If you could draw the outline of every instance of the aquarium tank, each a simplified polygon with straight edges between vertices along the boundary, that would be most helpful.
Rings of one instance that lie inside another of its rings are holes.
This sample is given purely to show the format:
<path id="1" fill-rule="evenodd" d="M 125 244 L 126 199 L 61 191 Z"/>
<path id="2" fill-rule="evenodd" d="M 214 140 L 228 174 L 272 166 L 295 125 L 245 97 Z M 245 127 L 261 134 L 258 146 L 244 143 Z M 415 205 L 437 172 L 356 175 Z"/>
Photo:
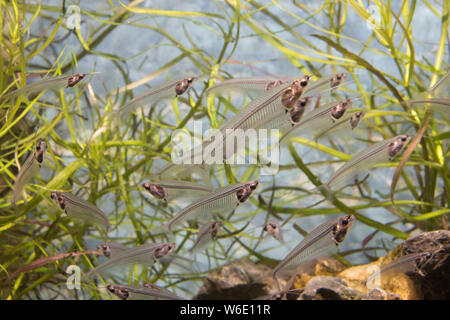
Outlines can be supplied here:
<path id="1" fill-rule="evenodd" d="M 0 2 L 2 32 L 0 38 L 0 298 L 5 300 L 230 299 L 421 299 L 449 297 L 448 289 L 438 287 L 449 282 L 449 258 L 450 140 L 449 1 L 439 0 L 328 0 L 324 1 L 160 0 L 13 0 Z M 405 281 L 401 288 L 383 283 L 389 273 Z M 329 281 L 340 281 L 346 292 L 328 288 Z"/>

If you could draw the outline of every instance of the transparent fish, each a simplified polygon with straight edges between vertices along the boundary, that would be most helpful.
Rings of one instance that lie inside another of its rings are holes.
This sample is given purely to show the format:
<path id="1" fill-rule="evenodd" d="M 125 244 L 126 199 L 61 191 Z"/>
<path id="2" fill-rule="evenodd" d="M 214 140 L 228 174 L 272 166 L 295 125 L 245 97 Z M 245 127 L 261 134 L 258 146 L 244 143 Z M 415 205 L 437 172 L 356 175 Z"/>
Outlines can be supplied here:
<path id="1" fill-rule="evenodd" d="M 58 76 L 58 77 L 44 79 L 36 81 L 32 83 L 28 84 L 21 88 L 13 91 L 9 93 L 4 96 L 6 98 L 13 98 L 22 95 L 27 96 L 31 94 L 40 92 L 46 90 L 54 90 L 56 89 L 74 87 L 78 83 L 85 78 L 87 74 L 79 73 L 74 74 Z"/>
<path id="2" fill-rule="evenodd" d="M 335 254 L 338 246 L 343 242 L 348 232 L 354 224 L 355 217 L 352 215 L 348 215 L 327 221 L 311 231 L 273 270 L 273 276 L 290 272 L 302 263 L 316 258 L 329 256 Z"/>
<path id="3" fill-rule="evenodd" d="M 174 253 L 169 254 L 171 255 L 167 255 L 159 259 L 160 265 L 165 265 L 170 263 L 171 266 L 177 266 L 184 270 L 192 271 L 195 262 L 192 260 L 179 255 Z M 114 258 L 124 253 L 128 250 L 130 250 L 130 248 L 118 243 L 112 242 L 107 242 L 109 243 L 99 244 L 97 247 L 98 250 L 102 252 L 105 257 L 110 258 Z"/>
<path id="4" fill-rule="evenodd" d="M 44 159 L 44 154 L 47 149 L 47 145 L 44 141 L 40 141 L 36 146 L 35 151 L 29 154 L 29 155 L 22 166 L 18 174 L 14 184 L 13 204 L 15 204 L 19 196 L 22 192 L 26 184 L 38 173 Z"/>
<path id="5" fill-rule="evenodd" d="M 314 140 L 317 141 L 321 138 L 327 136 L 331 134 L 335 134 L 343 130 L 349 129 L 353 130 L 357 127 L 359 123 L 365 116 L 365 112 L 358 111 L 343 117 L 339 120 L 334 123 L 331 127 L 327 128 L 321 128 L 317 129 L 314 133 Z"/>
<path id="6" fill-rule="evenodd" d="M 217 189 L 187 206 L 173 218 L 170 221 L 165 227 L 171 232 L 173 227 L 187 219 L 195 219 L 206 220 L 215 214 L 232 211 L 241 203 L 245 202 L 249 198 L 252 193 L 258 186 L 258 181 L 253 182 L 239 183 Z"/>
<path id="7" fill-rule="evenodd" d="M 137 264 L 151 267 L 155 262 L 169 254 L 175 249 L 175 243 L 150 243 L 134 248 L 129 248 L 116 255 L 112 255 L 110 259 L 100 265 L 88 273 L 87 276 L 90 280 L 96 274 L 104 275 L 113 269 Z"/>
<path id="8" fill-rule="evenodd" d="M 387 276 L 400 273 L 409 273 L 414 272 L 422 275 L 421 266 L 432 256 L 432 252 L 421 252 L 417 253 L 405 255 L 394 261 L 385 266 L 378 271 L 375 272 L 367 278 L 366 283 L 367 285 L 377 278 L 381 277 L 382 275 Z"/>
<path id="9" fill-rule="evenodd" d="M 406 103 L 411 105 L 418 104 L 427 104 L 431 110 L 440 114 L 446 117 L 446 118 L 450 118 L 450 98 L 431 98 L 429 99 L 416 99 L 408 101 Z"/>
<path id="10" fill-rule="evenodd" d="M 97 247 L 98 250 L 102 252 L 104 256 L 108 258 L 122 254 L 122 253 L 128 249 L 128 248 L 120 244 L 112 242 L 107 242 L 109 243 L 99 244 Z"/>
<path id="11" fill-rule="evenodd" d="M 108 232 L 110 225 L 109 221 L 105 213 L 98 208 L 94 205 L 70 193 L 64 192 L 58 192 L 56 191 L 51 193 L 51 197 L 70 218 L 77 220 L 83 223 L 90 224 L 98 227 L 106 232 Z"/>
<path id="12" fill-rule="evenodd" d="M 352 107 L 353 103 L 355 99 L 348 98 L 338 102 L 334 102 L 328 103 L 304 115 L 302 120 L 296 124 L 289 130 L 280 138 L 280 142 L 291 136 L 295 134 L 299 134 L 303 132 L 313 132 L 319 129 L 323 131 L 328 129 L 334 125 L 335 125 L 338 120 L 342 118 L 347 110 Z"/>
<path id="13" fill-rule="evenodd" d="M 125 285 L 117 285 L 108 285 L 107 290 L 119 298 L 123 300 L 186 300 L 161 287 L 157 286 L 153 284 L 146 284 L 142 287 L 131 286 Z"/>
<path id="14" fill-rule="evenodd" d="M 196 78 L 190 77 L 166 82 L 151 88 L 143 94 L 135 98 L 123 106 L 118 110 L 118 116 L 119 118 L 123 117 L 127 115 L 138 107 L 148 104 L 157 102 L 163 99 L 170 98 L 175 98 L 187 91 L 192 85 Z"/>
<path id="15" fill-rule="evenodd" d="M 286 78 L 280 79 L 273 77 L 268 77 L 260 76 L 258 77 L 251 77 L 235 78 L 223 81 L 207 89 L 204 94 L 203 103 L 211 94 L 226 95 L 232 92 L 240 92 L 242 93 L 255 92 L 255 93 L 267 91 L 278 85 L 282 84 L 289 80 L 294 78 Z"/>
<path id="16" fill-rule="evenodd" d="M 196 198 L 200 196 L 211 192 L 212 188 L 208 186 L 201 185 L 197 183 L 187 181 L 173 180 L 166 180 L 153 183 L 147 182 L 142 184 L 143 189 L 145 190 L 154 197 L 158 199 L 169 201 L 179 198 Z"/>
<path id="17" fill-rule="evenodd" d="M 293 108 L 288 111 L 275 113 L 264 122 L 258 125 L 258 129 L 265 129 L 269 130 L 273 129 L 277 129 L 283 132 L 287 131 L 297 123 L 301 121 L 306 109 L 312 101 L 311 97 L 301 97 L 296 103 Z"/>
<path id="18" fill-rule="evenodd" d="M 196 239 L 192 247 L 189 251 L 193 254 L 203 249 L 210 243 L 215 240 L 218 232 L 222 226 L 222 223 L 219 221 L 214 221 L 204 225 L 200 228 Z"/>
<path id="19" fill-rule="evenodd" d="M 281 227 L 279 223 L 275 221 L 271 220 L 270 220 L 263 226 L 263 230 L 269 235 L 273 237 L 275 239 L 283 243 L 284 243 L 283 235 Z"/>
<path id="20" fill-rule="evenodd" d="M 277 86 L 272 88 L 255 98 L 238 113 L 221 125 L 220 129 L 222 134 L 223 139 L 215 139 L 210 143 L 203 146 L 203 152 L 202 159 L 207 159 L 213 150 L 224 150 L 224 159 L 228 159 L 239 150 L 227 148 L 227 138 L 233 137 L 235 130 L 240 129 L 244 130 L 262 128 L 272 128 L 288 126 L 293 116 L 286 115 L 286 111 L 290 111 L 297 106 L 299 100 L 305 92 L 312 96 L 325 90 L 332 90 L 331 81 L 335 76 L 324 78 L 310 85 L 311 76 L 305 75 L 294 80 Z M 302 113 L 300 114 L 297 109 L 297 120 L 301 119 Z M 341 76 L 342 79 L 346 77 Z"/>
<path id="21" fill-rule="evenodd" d="M 227 148 L 227 138 L 233 138 L 239 128 L 240 130 L 255 129 L 276 115 L 282 115 L 293 106 L 303 93 L 309 84 L 310 80 L 310 76 L 303 76 L 289 83 L 279 85 L 258 96 L 248 104 L 238 113 L 226 121 L 219 129 L 222 135 L 222 139 L 213 139 L 213 141 L 204 145 L 202 159 L 208 159 L 213 150 L 224 150 L 224 159 L 227 159 L 235 154 L 239 150 Z M 234 143 L 232 145 L 236 146 Z"/>
<path id="22" fill-rule="evenodd" d="M 281 112 L 292 107 L 301 96 L 309 84 L 310 80 L 310 76 L 303 76 L 289 83 L 283 84 L 275 87 L 258 96 L 248 104 L 237 114 L 228 120 L 221 126 L 220 130 L 242 128 L 240 129 L 258 128 L 258 124 L 265 121 L 270 116 L 277 112 Z"/>
<path id="23" fill-rule="evenodd" d="M 444 77 L 439 80 L 430 90 L 429 92 L 435 97 L 444 97 L 449 98 L 450 96 L 450 69 L 448 69 L 448 70 Z"/>
<path id="24" fill-rule="evenodd" d="M 410 137 L 407 135 L 399 135 L 399 136 L 376 143 L 356 154 L 346 163 L 338 169 L 332 177 L 321 187 L 326 189 L 335 191 L 340 189 L 350 182 L 361 172 L 366 170 L 379 163 L 393 160 L 403 149 L 406 145 Z"/>
<path id="25" fill-rule="evenodd" d="M 197 165 L 192 161 L 188 164 L 183 164 L 184 162 L 180 160 L 181 164 L 169 163 L 156 173 L 151 174 L 150 178 L 154 180 L 162 181 L 169 180 L 178 180 L 196 176 L 207 186 L 211 187 L 211 179 L 208 173 L 203 165 Z M 185 157 L 190 161 L 191 155 Z M 192 153 L 192 158 L 194 155 Z"/>

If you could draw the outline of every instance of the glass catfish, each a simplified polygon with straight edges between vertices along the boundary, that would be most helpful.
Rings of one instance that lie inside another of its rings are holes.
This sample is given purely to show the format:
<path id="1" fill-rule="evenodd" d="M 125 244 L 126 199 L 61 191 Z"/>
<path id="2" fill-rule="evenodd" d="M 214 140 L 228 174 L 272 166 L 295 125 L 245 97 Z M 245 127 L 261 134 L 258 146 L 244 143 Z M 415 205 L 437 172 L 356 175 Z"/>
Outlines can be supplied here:
<path id="1" fill-rule="evenodd" d="M 276 129 L 280 130 L 283 134 L 285 132 L 300 122 L 307 108 L 310 104 L 313 98 L 309 97 L 301 97 L 290 110 L 287 111 L 283 114 L 276 113 L 272 116 L 267 118 L 265 121 L 258 125 L 258 129 L 268 129 L 266 130 Z"/>
<path id="2" fill-rule="evenodd" d="M 271 220 L 264 224 L 263 229 L 266 233 L 282 243 L 284 243 L 283 235 L 281 227 L 279 223 L 273 220 Z"/>
<path id="3" fill-rule="evenodd" d="M 432 256 L 432 252 L 426 251 L 424 252 L 414 253 L 402 256 L 398 259 L 386 265 L 382 268 L 376 271 L 367 278 L 366 283 L 369 286 L 373 281 L 377 279 L 381 280 L 382 275 L 388 277 L 400 273 L 410 273 L 414 272 L 423 276 L 422 267 Z"/>
<path id="4" fill-rule="evenodd" d="M 122 300 L 186 300 L 178 296 L 166 289 L 153 284 L 146 283 L 141 287 L 125 285 L 121 285 L 113 284 L 106 286 L 107 290 Z"/>
<path id="5" fill-rule="evenodd" d="M 303 116 L 303 119 L 297 123 L 280 138 L 280 142 L 291 136 L 305 132 L 314 133 L 314 131 L 319 130 L 323 131 L 328 129 L 335 125 L 338 120 L 342 118 L 348 109 L 351 108 L 355 99 L 348 98 L 337 102 L 327 103 L 312 111 Z"/>
<path id="6" fill-rule="evenodd" d="M 222 95 L 235 91 L 243 93 L 253 92 L 258 93 L 264 92 L 281 85 L 294 81 L 294 77 L 259 76 L 258 76 L 256 77 L 235 78 L 223 81 L 207 89 L 204 95 L 204 99 L 207 99 L 211 93 Z M 329 86 L 330 88 L 334 88 L 340 85 L 346 77 L 346 74 L 342 73 L 325 77 L 320 79 L 310 90 L 311 94 L 313 92 L 317 93 L 319 89 Z"/>
<path id="7" fill-rule="evenodd" d="M 107 233 L 110 227 L 110 224 L 106 214 L 94 205 L 70 193 L 66 192 L 60 192 L 56 191 L 51 193 L 51 197 L 68 216 L 73 219 L 79 221 L 83 223 L 90 224 L 98 227 Z"/>
<path id="8" fill-rule="evenodd" d="M 13 204 L 15 204 L 19 196 L 22 192 L 25 186 L 39 171 L 43 162 L 45 153 L 47 149 L 47 145 L 43 140 L 37 143 L 34 151 L 30 153 L 21 168 L 18 174 L 14 184 L 13 200 Z"/>
<path id="9" fill-rule="evenodd" d="M 258 185 L 258 181 L 251 182 L 248 182 L 229 185 L 225 187 L 217 189 L 187 206 L 173 218 L 169 222 L 164 228 L 171 232 L 174 227 L 183 221 L 190 219 L 199 219 L 203 221 L 207 220 L 215 214 L 219 214 L 225 212 L 230 212 L 236 208 L 240 204 L 246 201 L 257 187 Z"/>
<path id="10" fill-rule="evenodd" d="M 192 77 L 180 79 L 168 81 L 151 88 L 146 92 L 133 99 L 118 110 L 118 118 L 124 117 L 136 109 L 136 108 L 147 104 L 159 102 L 161 100 L 169 98 L 175 98 L 184 93 L 191 87 L 196 78 Z"/>
<path id="11" fill-rule="evenodd" d="M 111 258 L 98 266 L 87 274 L 88 279 L 90 279 L 97 274 L 104 275 L 111 271 L 111 269 L 138 264 L 150 267 L 157 261 L 170 254 L 171 254 L 175 247 L 175 243 L 148 243 L 135 248 L 130 248 L 120 251 L 115 251 L 118 253 L 110 256 Z"/>
<path id="12" fill-rule="evenodd" d="M 113 242 L 106 242 L 108 243 L 104 243 L 97 245 L 97 250 L 99 250 L 104 256 L 108 258 L 119 255 L 126 251 L 128 248 L 125 246 L 121 244 Z"/>
<path id="13" fill-rule="evenodd" d="M 53 90 L 57 89 L 73 87 L 86 77 L 87 74 L 81 73 L 75 73 L 77 74 L 64 75 L 56 77 L 43 79 L 27 84 L 23 87 L 13 91 L 9 93 L 4 96 L 6 98 L 14 98 L 21 95 L 27 96 L 31 94 L 38 93 L 47 90 Z"/>
<path id="14" fill-rule="evenodd" d="M 206 246 L 216 239 L 217 235 L 219 231 L 222 226 L 222 222 L 218 221 L 214 221 L 204 225 L 200 228 L 196 239 L 191 249 L 189 250 L 191 254 L 194 254 L 205 248 Z"/>
<path id="15" fill-rule="evenodd" d="M 174 253 L 169 254 L 171 255 L 167 255 L 159 259 L 159 262 L 163 265 L 170 263 L 172 267 L 172 265 L 178 266 L 186 270 L 186 269 L 192 271 L 195 262 L 190 259 Z M 113 258 L 118 256 L 124 253 L 128 250 L 130 250 L 130 248 L 118 243 L 114 242 L 109 242 L 97 245 L 97 249 L 107 258 Z"/>
<path id="16" fill-rule="evenodd" d="M 293 107 L 296 102 L 302 95 L 304 93 L 310 82 L 310 76 L 303 76 L 291 82 L 280 85 L 273 88 L 260 95 L 254 99 L 248 104 L 238 113 L 223 124 L 220 129 L 222 131 L 229 129 L 241 129 L 258 128 L 258 125 L 276 112 L 283 112 Z"/>
<path id="17" fill-rule="evenodd" d="M 334 123 L 331 127 L 325 128 L 318 128 L 314 133 L 314 140 L 317 141 L 322 138 L 328 136 L 331 134 L 335 135 L 337 137 L 341 136 L 340 132 L 347 129 L 354 130 L 358 126 L 360 122 L 365 116 L 365 112 L 358 111 L 347 115 L 343 117 L 339 120 Z"/>
<path id="18" fill-rule="evenodd" d="M 339 86 L 343 84 L 344 79 L 346 78 L 346 74 L 342 73 L 329 77 L 327 77 L 311 84 L 306 88 L 301 98 L 296 101 L 289 110 L 286 110 L 285 113 L 279 112 L 274 113 L 258 125 L 258 128 L 265 129 L 279 129 L 282 133 L 287 130 L 297 126 L 301 122 L 306 110 L 313 100 L 319 107 L 320 98 L 321 94 L 335 89 Z M 313 112 L 308 112 L 307 116 L 311 115 Z M 334 115 L 338 118 L 342 115 Z"/>
<path id="19" fill-rule="evenodd" d="M 205 102 L 211 94 L 217 94 L 223 96 L 229 94 L 230 92 L 249 93 L 253 92 L 256 93 L 261 93 L 269 90 L 277 86 L 285 83 L 290 80 L 294 80 L 294 78 L 281 78 L 265 76 L 255 76 L 257 77 L 252 77 L 234 78 L 223 81 L 214 85 L 206 90 L 204 94 L 202 104 L 206 103 Z"/>
<path id="20" fill-rule="evenodd" d="M 393 160 L 404 148 L 409 140 L 409 135 L 400 135 L 393 138 L 376 143 L 356 154 L 346 163 L 338 169 L 330 179 L 323 185 L 318 188 L 328 191 L 336 191 L 347 185 L 349 183 L 360 173 L 380 163 Z"/>
<path id="21" fill-rule="evenodd" d="M 347 215 L 327 221 L 314 229 L 285 257 L 273 270 L 272 274 L 275 278 L 279 274 L 281 275 L 292 272 L 296 267 L 305 262 L 320 257 L 326 257 L 335 254 L 338 246 L 342 243 L 354 223 L 355 217 L 352 215 Z"/>
<path id="22" fill-rule="evenodd" d="M 196 183 L 187 181 L 175 180 L 165 180 L 152 183 L 148 182 L 142 184 L 142 187 L 150 194 L 157 199 L 168 201 L 184 197 L 185 198 L 197 198 L 201 196 L 211 192 L 212 190 L 211 186 L 206 186 Z"/>
<path id="23" fill-rule="evenodd" d="M 224 159 L 227 159 L 238 151 L 234 148 L 228 148 L 226 139 L 240 131 L 237 130 L 257 129 L 261 124 L 265 122 L 275 114 L 283 115 L 288 110 L 292 108 L 305 91 L 310 82 L 310 76 L 303 76 L 291 82 L 280 85 L 275 87 L 256 97 L 239 112 L 231 118 L 226 121 L 219 129 L 222 136 L 210 143 L 206 143 L 204 147 L 200 148 L 203 153 L 202 159 L 208 159 L 208 156 L 212 154 L 212 150 L 226 150 L 223 154 Z M 194 149 L 193 159 L 197 156 Z"/>

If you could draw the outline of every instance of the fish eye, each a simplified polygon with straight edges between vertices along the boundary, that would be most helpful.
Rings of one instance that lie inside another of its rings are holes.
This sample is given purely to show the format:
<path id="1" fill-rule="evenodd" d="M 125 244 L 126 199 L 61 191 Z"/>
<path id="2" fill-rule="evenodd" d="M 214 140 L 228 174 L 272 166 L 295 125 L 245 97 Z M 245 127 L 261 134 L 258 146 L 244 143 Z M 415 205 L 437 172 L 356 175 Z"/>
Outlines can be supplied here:
<path id="1" fill-rule="evenodd" d="M 407 140 L 407 136 L 405 136 L 401 138 L 401 141 L 404 142 Z"/>
<path id="2" fill-rule="evenodd" d="M 394 143 L 392 142 L 387 146 L 390 147 L 394 146 Z"/>
<path id="3" fill-rule="evenodd" d="M 301 81 L 300 84 L 302 87 L 303 87 L 307 86 L 308 82 L 304 80 L 305 81 Z"/>
<path id="4" fill-rule="evenodd" d="M 142 184 L 143 188 L 148 189 L 150 188 L 150 184 L 148 183 L 144 183 Z"/>
<path id="5" fill-rule="evenodd" d="M 342 221 L 342 223 L 344 226 L 348 224 L 348 220 L 346 219 Z"/>
<path id="6" fill-rule="evenodd" d="M 188 78 L 187 81 L 188 83 L 192 83 L 193 82 L 193 78 Z"/>

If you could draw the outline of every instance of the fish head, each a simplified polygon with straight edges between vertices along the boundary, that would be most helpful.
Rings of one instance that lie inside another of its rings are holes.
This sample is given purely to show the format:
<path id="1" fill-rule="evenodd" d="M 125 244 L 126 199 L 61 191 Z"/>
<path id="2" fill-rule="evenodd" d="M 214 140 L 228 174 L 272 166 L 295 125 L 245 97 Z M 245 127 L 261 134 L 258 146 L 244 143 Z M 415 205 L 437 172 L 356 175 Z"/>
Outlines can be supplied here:
<path id="1" fill-rule="evenodd" d="M 271 221 L 270 221 L 264 225 L 264 231 L 265 231 L 270 235 L 277 239 L 279 238 L 280 230 L 279 224 L 275 222 Z"/>
<path id="2" fill-rule="evenodd" d="M 307 107 L 310 103 L 311 101 L 311 97 L 302 97 L 297 101 L 295 105 L 290 111 L 290 117 L 292 121 L 292 122 L 297 123 L 300 121 Z"/>
<path id="3" fill-rule="evenodd" d="M 259 183 L 258 181 L 252 181 L 254 182 L 249 182 L 247 183 L 238 190 L 236 194 L 237 194 L 238 201 L 242 203 L 246 201 L 257 187 Z"/>
<path id="4" fill-rule="evenodd" d="M 65 199 L 64 195 L 63 195 L 59 192 L 53 192 L 51 193 L 51 197 L 60 207 L 60 208 L 64 210 L 66 205 L 65 204 Z"/>
<path id="5" fill-rule="evenodd" d="M 67 87 L 72 87 L 74 86 L 83 79 L 86 75 L 87 74 L 78 73 L 70 76 L 67 80 Z"/>
<path id="6" fill-rule="evenodd" d="M 111 249 L 109 245 L 107 244 L 99 244 L 98 246 L 97 244 L 97 249 L 102 252 L 105 257 L 109 258 L 111 254 Z"/>
<path id="7" fill-rule="evenodd" d="M 355 220 L 355 216 L 353 215 L 347 215 L 338 219 L 338 222 L 334 225 L 332 233 L 333 233 L 333 238 L 336 244 L 337 245 L 338 245 L 343 242 L 348 232 L 351 228 L 353 225 Z"/>
<path id="8" fill-rule="evenodd" d="M 266 85 L 265 90 L 266 91 L 270 90 L 271 89 L 284 83 L 284 81 L 280 80 L 275 80 L 271 81 Z"/>
<path id="9" fill-rule="evenodd" d="M 213 239 L 214 238 L 216 237 L 218 232 L 222 226 L 222 222 L 218 221 L 213 221 L 210 226 L 209 231 Z"/>
<path id="10" fill-rule="evenodd" d="M 45 141 L 41 141 L 36 145 L 36 149 L 34 155 L 39 164 L 43 162 L 43 160 L 44 154 L 47 149 L 47 146 Z"/>
<path id="11" fill-rule="evenodd" d="M 290 86 L 285 89 L 282 93 L 281 98 L 281 102 L 284 108 L 288 109 L 288 110 L 292 108 L 304 92 L 308 86 L 310 82 L 311 76 L 305 75 L 293 81 Z"/>
<path id="12" fill-rule="evenodd" d="M 347 99 L 340 101 L 332 108 L 331 113 L 332 117 L 337 120 L 338 119 L 339 119 L 343 116 L 347 109 L 351 107 L 352 105 L 352 100 L 350 99 Z"/>
<path id="13" fill-rule="evenodd" d="M 153 196 L 158 199 L 165 199 L 167 196 L 165 189 L 161 185 L 150 183 L 144 183 L 143 182 L 142 187 Z"/>
<path id="14" fill-rule="evenodd" d="M 355 112 L 350 119 L 350 123 L 352 130 L 357 127 L 361 119 L 365 116 L 365 112 L 359 111 L 357 112 Z"/>
<path id="15" fill-rule="evenodd" d="M 186 78 L 176 83 L 175 90 L 177 96 L 182 94 L 188 90 L 192 85 L 195 80 L 195 78 L 193 77 L 188 77 L 190 78 Z"/>
<path id="16" fill-rule="evenodd" d="M 341 84 L 345 79 L 346 78 L 346 74 L 344 73 L 339 73 L 335 75 L 330 79 L 330 86 L 331 88 L 335 88 Z"/>
<path id="17" fill-rule="evenodd" d="M 129 292 L 125 289 L 123 288 L 119 288 L 113 285 L 108 285 L 107 288 L 107 290 L 118 297 L 123 300 L 127 300 L 129 296 Z"/>
<path id="18" fill-rule="evenodd" d="M 166 256 L 172 252 L 176 246 L 175 243 L 166 243 L 159 246 L 154 250 L 153 255 L 155 258 L 156 259 L 160 259 Z"/>
<path id="19" fill-rule="evenodd" d="M 426 252 L 422 252 L 415 260 L 415 262 L 417 269 L 421 270 L 432 257 L 433 256 L 433 252 L 427 251 Z"/>
<path id="20" fill-rule="evenodd" d="M 406 145 L 410 138 L 410 136 L 406 135 L 398 135 L 388 146 L 388 154 L 391 160 L 397 156 L 402 150 Z"/>
<path id="21" fill-rule="evenodd" d="M 252 192 L 258 187 L 259 183 L 258 181 L 255 181 L 251 182 L 247 183 L 247 184 Z"/>

